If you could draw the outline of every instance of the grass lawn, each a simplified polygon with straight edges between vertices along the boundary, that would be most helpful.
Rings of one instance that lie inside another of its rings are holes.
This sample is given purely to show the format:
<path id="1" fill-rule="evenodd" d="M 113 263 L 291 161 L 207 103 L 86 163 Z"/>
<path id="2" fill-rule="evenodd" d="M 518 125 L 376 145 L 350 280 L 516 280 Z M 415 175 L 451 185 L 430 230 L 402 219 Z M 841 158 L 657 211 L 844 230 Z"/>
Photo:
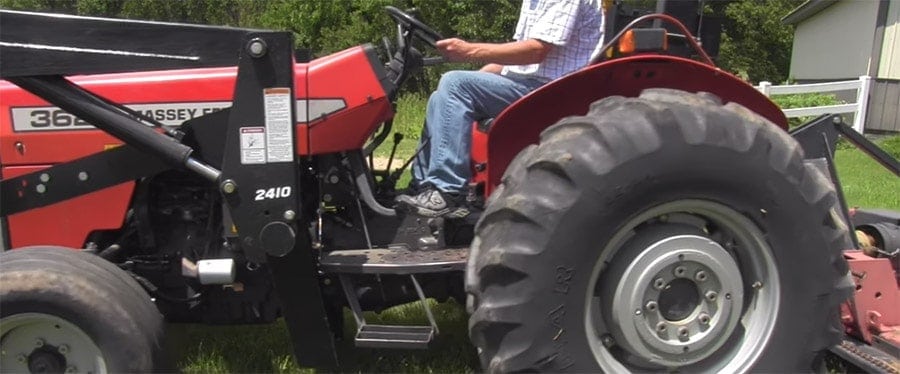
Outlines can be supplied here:
<path id="1" fill-rule="evenodd" d="M 896 210 L 900 210 L 900 179 L 889 172 L 876 162 L 860 151 L 853 148 L 838 149 L 835 157 L 837 170 L 848 205 L 852 207 L 875 208 L 884 208 Z M 895 136 L 875 141 L 884 150 L 897 159 L 900 159 L 900 136 Z"/>
<path id="2" fill-rule="evenodd" d="M 312 373 L 316 370 L 298 367 L 293 359 L 290 340 L 283 320 L 270 325 L 235 326 L 169 325 L 169 346 L 177 360 L 178 369 L 186 373 Z M 441 337 L 435 341 L 432 349 L 424 351 L 360 349 L 353 347 L 354 321 L 350 312 L 345 312 L 345 332 L 343 341 L 337 342 L 338 353 L 343 365 L 342 369 L 347 372 L 461 373 L 474 371 L 478 366 L 474 348 L 468 343 L 467 328 L 467 317 L 464 307 L 452 301 L 440 304 L 429 301 L 438 324 Z M 380 314 L 366 313 L 366 321 L 372 323 L 411 324 L 426 325 L 427 321 L 418 302 L 392 308 Z"/>
<path id="3" fill-rule="evenodd" d="M 313 370 L 297 367 L 291 355 L 291 346 L 283 321 L 270 325 L 230 326 L 170 325 L 170 344 L 178 367 L 186 373 L 313 372 Z M 355 349 L 352 342 L 354 321 L 349 313 L 345 313 L 346 332 L 343 341 L 338 343 L 339 354 L 344 364 L 343 370 L 350 372 L 458 373 L 475 371 L 478 367 L 477 357 L 467 338 L 467 316 L 463 307 L 451 301 L 443 304 L 431 303 L 439 324 L 441 334 L 430 351 L 404 351 Z M 838 149 L 836 158 L 838 171 L 850 206 L 900 210 L 900 178 L 896 178 L 856 149 Z M 393 129 L 407 135 L 398 150 L 398 155 L 409 155 L 413 153 L 421 126 L 426 100 L 421 97 L 403 97 Z M 392 308 L 380 314 L 368 313 L 366 319 L 372 323 L 425 324 L 426 320 L 418 304 L 414 303 Z M 900 159 L 900 135 L 878 141 L 881 147 Z M 376 151 L 376 156 L 387 157 L 390 152 L 390 139 Z"/>

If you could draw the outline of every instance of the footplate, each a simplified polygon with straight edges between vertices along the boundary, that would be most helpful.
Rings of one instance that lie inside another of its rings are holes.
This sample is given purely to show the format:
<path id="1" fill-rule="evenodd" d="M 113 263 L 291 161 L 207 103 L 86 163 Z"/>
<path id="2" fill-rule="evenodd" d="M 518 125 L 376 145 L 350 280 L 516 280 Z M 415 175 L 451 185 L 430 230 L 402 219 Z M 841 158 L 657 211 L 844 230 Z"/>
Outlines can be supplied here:
<path id="1" fill-rule="evenodd" d="M 831 351 L 837 355 L 867 372 L 872 373 L 900 374 L 900 359 L 880 350 L 861 342 L 851 339 L 845 338 L 842 343 L 831 348 Z"/>
<path id="2" fill-rule="evenodd" d="M 383 249 L 338 250 L 323 254 L 320 260 L 321 267 L 327 272 L 342 273 L 389 274 L 411 274 L 441 272 L 457 270 L 461 271 L 465 269 L 468 253 L 468 247 L 431 250 L 418 250 L 414 251 L 405 246 L 393 246 Z"/>
<path id="3" fill-rule="evenodd" d="M 435 329 L 431 326 L 409 326 L 387 325 L 367 325 L 360 326 L 355 339 L 356 347 L 381 348 L 408 349 L 427 349 L 435 334 Z"/>

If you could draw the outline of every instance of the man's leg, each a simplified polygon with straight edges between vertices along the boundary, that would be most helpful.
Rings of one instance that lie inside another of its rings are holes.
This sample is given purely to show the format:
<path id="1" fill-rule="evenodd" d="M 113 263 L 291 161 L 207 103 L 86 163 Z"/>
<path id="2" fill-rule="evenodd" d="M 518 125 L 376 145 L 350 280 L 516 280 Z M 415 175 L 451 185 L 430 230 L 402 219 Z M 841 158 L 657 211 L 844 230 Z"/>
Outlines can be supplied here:
<path id="1" fill-rule="evenodd" d="M 443 192 L 462 192 L 471 175 L 470 166 L 471 126 L 474 121 L 494 117 L 513 102 L 540 85 L 536 83 L 522 83 L 497 74 L 469 71 L 451 71 L 442 76 L 438 88 L 429 100 L 429 104 L 426 113 L 426 130 L 431 136 L 430 157 L 426 174 L 423 182 L 430 183 Z"/>
<path id="2" fill-rule="evenodd" d="M 417 153 L 413 162 L 410 170 L 412 177 L 410 188 L 414 190 L 421 186 L 427 172 L 430 158 L 431 147 L 430 136 L 427 127 L 423 125 L 422 131 L 416 149 Z"/>
<path id="3" fill-rule="evenodd" d="M 415 166 L 424 172 L 413 170 L 415 182 L 430 185 L 444 194 L 455 194 L 462 193 L 471 175 L 470 169 L 471 125 L 474 121 L 496 116 L 511 103 L 539 86 L 539 82 L 513 80 L 497 74 L 467 71 L 451 71 L 442 76 L 438 88 L 430 97 L 426 111 L 426 122 L 423 135 L 430 136 L 429 144 L 417 160 Z M 439 214 L 447 210 L 447 205 L 440 193 L 435 197 L 432 191 L 425 190 L 417 196 L 398 196 L 398 201 L 407 205 L 412 205 L 424 214 Z"/>

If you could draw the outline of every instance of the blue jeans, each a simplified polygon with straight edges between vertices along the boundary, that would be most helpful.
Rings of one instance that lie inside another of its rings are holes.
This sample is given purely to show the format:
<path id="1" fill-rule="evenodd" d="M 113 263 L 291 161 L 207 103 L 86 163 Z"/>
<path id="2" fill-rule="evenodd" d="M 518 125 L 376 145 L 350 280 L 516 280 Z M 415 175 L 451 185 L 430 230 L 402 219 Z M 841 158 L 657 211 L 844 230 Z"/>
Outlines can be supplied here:
<path id="1" fill-rule="evenodd" d="M 495 117 L 510 104 L 546 82 L 532 79 L 504 76 L 497 74 L 473 71 L 449 71 L 441 77 L 437 90 L 430 96 L 426 110 L 425 124 L 419 146 L 422 147 L 425 140 L 430 139 L 424 146 L 413 164 L 412 172 L 414 184 L 429 183 L 444 192 L 462 192 L 471 176 L 470 164 L 471 128 L 473 122 Z"/>

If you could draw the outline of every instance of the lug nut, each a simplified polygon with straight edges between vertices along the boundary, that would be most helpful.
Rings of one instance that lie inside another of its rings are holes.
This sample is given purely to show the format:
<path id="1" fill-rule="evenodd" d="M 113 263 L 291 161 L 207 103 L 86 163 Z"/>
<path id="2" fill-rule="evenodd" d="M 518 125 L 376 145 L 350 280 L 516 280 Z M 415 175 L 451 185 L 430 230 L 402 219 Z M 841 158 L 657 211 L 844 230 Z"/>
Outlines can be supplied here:
<path id="1" fill-rule="evenodd" d="M 65 373 L 69 374 L 76 373 L 77 373 L 77 368 L 74 366 L 71 365 L 66 368 Z"/>
<path id="2" fill-rule="evenodd" d="M 27 356 L 23 354 L 20 354 L 16 356 L 16 358 L 19 363 L 23 363 L 27 362 Z"/>
<path id="3" fill-rule="evenodd" d="M 689 334 L 689 332 L 687 328 L 685 327 L 680 327 L 678 330 L 678 335 L 681 337 L 687 337 Z"/>
<path id="4" fill-rule="evenodd" d="M 665 280 L 662 278 L 656 278 L 653 284 L 654 288 L 658 289 L 662 289 L 665 285 Z"/>
<path id="5" fill-rule="evenodd" d="M 608 334 L 606 334 L 601 337 L 601 341 L 604 346 L 606 347 L 610 347 L 614 345 L 615 343 L 614 339 Z"/>
<path id="6" fill-rule="evenodd" d="M 694 277 L 696 281 L 702 282 L 708 279 L 708 275 L 703 271 L 701 270 L 696 272 L 695 277 Z"/>
<path id="7" fill-rule="evenodd" d="M 661 332 L 665 332 L 667 329 L 667 324 L 664 322 L 659 322 L 656 326 L 656 330 L 661 333 Z"/>
<path id="8" fill-rule="evenodd" d="M 658 306 L 657 302 L 650 300 L 652 301 L 648 301 L 645 305 L 645 309 L 648 311 L 652 312 L 656 310 Z"/>
<path id="9" fill-rule="evenodd" d="M 686 272 L 686 268 L 683 266 L 679 266 L 674 269 L 674 274 L 679 277 L 683 277 Z"/>
<path id="10" fill-rule="evenodd" d="M 67 345 L 63 344 L 62 344 L 58 346 L 58 352 L 65 355 L 66 354 L 69 352 L 69 348 Z"/>
<path id="11" fill-rule="evenodd" d="M 35 347 L 37 347 L 39 348 L 44 346 L 45 342 L 43 339 L 39 338 L 38 337 L 35 341 Z"/>
<path id="12" fill-rule="evenodd" d="M 698 319 L 700 323 L 705 325 L 709 323 L 710 322 L 710 318 L 708 314 L 704 313 L 700 313 L 702 314 L 699 314 Z"/>
<path id="13" fill-rule="evenodd" d="M 716 300 L 718 295 L 717 294 L 715 291 L 708 291 L 705 295 L 708 300 L 710 301 L 714 301 Z"/>

